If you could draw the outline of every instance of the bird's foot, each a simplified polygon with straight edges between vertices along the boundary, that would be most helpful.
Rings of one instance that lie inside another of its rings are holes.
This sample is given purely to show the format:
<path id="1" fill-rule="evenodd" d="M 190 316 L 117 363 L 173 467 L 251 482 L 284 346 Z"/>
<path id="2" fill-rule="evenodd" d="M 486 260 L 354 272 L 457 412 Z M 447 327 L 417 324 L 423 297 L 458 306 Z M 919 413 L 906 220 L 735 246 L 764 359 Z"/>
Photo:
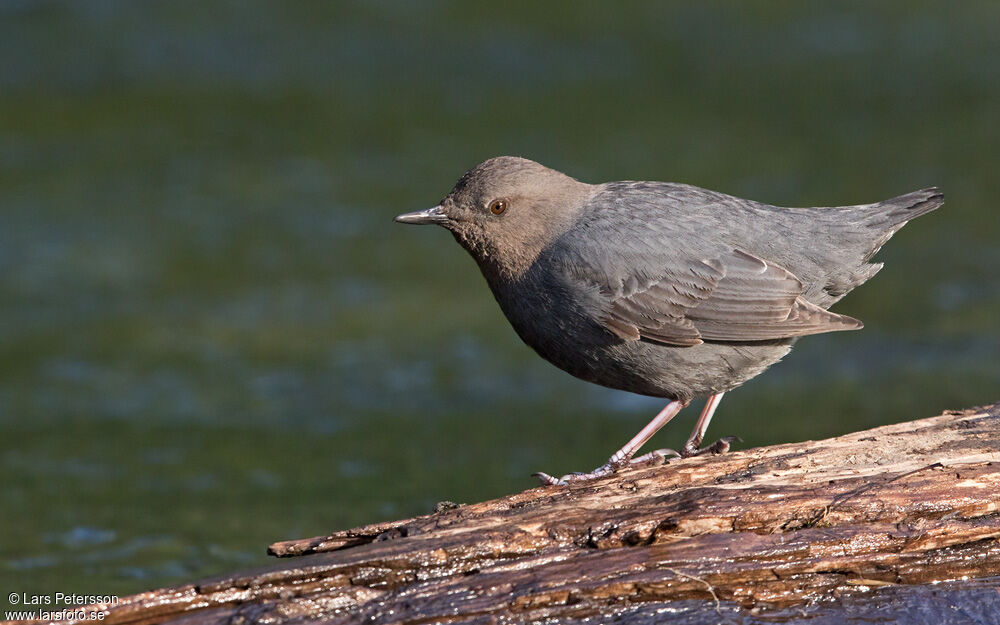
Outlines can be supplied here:
<path id="1" fill-rule="evenodd" d="M 731 445 L 734 441 L 742 443 L 743 441 L 739 436 L 729 436 L 720 439 L 709 445 L 699 449 L 694 445 L 689 443 L 684 446 L 678 456 L 684 458 L 706 455 L 719 455 L 727 453 L 730 449 Z"/>
<path id="2" fill-rule="evenodd" d="M 682 454 L 672 449 L 665 448 L 652 451 L 634 458 L 630 462 L 631 465 L 649 465 L 653 466 L 665 464 L 672 458 L 683 458 Z"/>
<path id="3" fill-rule="evenodd" d="M 560 478 L 556 478 L 543 472 L 537 472 L 532 475 L 538 478 L 543 485 L 555 485 L 564 486 L 572 482 L 586 481 L 612 475 L 625 465 L 629 464 L 629 459 L 619 452 L 614 455 L 603 465 L 588 473 L 576 472 L 564 475 Z"/>
<path id="4" fill-rule="evenodd" d="M 733 442 L 744 442 L 739 436 L 729 436 L 719 439 L 710 445 L 700 448 L 690 443 L 685 445 L 680 452 L 670 449 L 659 449 L 631 459 L 619 458 L 617 455 L 600 467 L 588 473 L 576 472 L 564 475 L 558 478 L 543 472 L 537 472 L 532 475 L 540 480 L 542 485 L 559 486 L 565 486 L 572 482 L 581 482 L 608 476 L 615 473 L 624 466 L 655 465 L 666 464 L 670 458 L 685 458 L 706 455 L 719 455 L 727 453 L 730 449 Z"/>
<path id="5" fill-rule="evenodd" d="M 615 467 L 607 463 L 588 473 L 576 472 L 564 475 L 558 478 L 543 472 L 537 472 L 532 475 L 540 480 L 542 485 L 561 486 L 565 486 L 572 482 L 577 482 L 591 480 L 610 475 L 617 471 L 619 467 Z"/>
<path id="6" fill-rule="evenodd" d="M 673 450 L 667 449 L 653 451 L 638 457 L 630 459 L 623 459 L 616 461 L 614 457 L 600 467 L 588 473 L 576 472 L 564 475 L 558 478 L 543 472 L 537 472 L 532 475 L 539 479 L 543 485 L 555 485 L 564 486 L 572 482 L 586 481 L 612 475 L 625 466 L 665 464 L 670 457 L 680 458 L 681 454 Z"/>

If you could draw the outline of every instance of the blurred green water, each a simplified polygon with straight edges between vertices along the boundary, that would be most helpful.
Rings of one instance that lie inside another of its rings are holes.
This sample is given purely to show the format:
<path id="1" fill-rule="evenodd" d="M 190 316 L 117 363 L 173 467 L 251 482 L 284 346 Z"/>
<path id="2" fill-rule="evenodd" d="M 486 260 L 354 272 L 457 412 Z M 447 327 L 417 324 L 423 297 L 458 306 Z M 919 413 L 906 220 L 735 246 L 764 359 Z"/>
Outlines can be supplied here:
<path id="1" fill-rule="evenodd" d="M 887 269 L 837 308 L 867 322 L 864 332 L 806 338 L 786 361 L 726 398 L 711 433 L 741 435 L 749 445 L 814 438 L 1000 399 L 1000 219 L 995 205 L 1000 194 L 1000 7 L 993 3 L 681 4 L 514 4 L 503 10 L 452 3 L 20 2 L 0 2 L 0 591 L 126 593 L 262 563 L 266 543 L 429 510 L 437 500 L 475 501 L 531 487 L 530 472 L 590 469 L 657 411 L 658 401 L 592 387 L 550 367 L 517 341 L 468 258 L 444 232 L 392 225 L 393 214 L 434 204 L 466 168 L 496 153 L 523 154 L 588 181 L 650 179 L 684 181 L 785 206 L 865 203 L 936 183 L 947 192 L 947 206 L 907 227 L 880 253 Z M 693 420 L 693 409 L 654 441 L 663 446 L 680 444 Z"/>

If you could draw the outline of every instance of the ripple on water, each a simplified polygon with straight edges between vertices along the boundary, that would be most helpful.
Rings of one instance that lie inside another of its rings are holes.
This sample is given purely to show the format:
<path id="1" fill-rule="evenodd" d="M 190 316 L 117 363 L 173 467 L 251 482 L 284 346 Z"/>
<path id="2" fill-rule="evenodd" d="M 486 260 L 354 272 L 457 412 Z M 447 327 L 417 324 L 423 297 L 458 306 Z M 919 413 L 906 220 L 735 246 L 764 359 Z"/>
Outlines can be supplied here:
<path id="1" fill-rule="evenodd" d="M 46 542 L 58 544 L 64 547 L 76 549 L 90 546 L 106 544 L 114 541 L 117 535 L 115 531 L 109 529 L 105 529 L 82 526 L 77 526 L 65 532 L 45 534 L 44 539 Z"/>

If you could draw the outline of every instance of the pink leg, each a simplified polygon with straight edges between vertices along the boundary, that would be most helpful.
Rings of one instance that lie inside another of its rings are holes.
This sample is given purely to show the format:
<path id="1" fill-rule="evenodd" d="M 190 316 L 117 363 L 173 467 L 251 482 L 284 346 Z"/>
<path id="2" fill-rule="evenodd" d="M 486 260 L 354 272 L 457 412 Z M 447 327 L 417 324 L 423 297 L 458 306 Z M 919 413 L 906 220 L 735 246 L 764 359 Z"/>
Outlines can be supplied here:
<path id="1" fill-rule="evenodd" d="M 743 441 L 738 437 L 732 436 L 723 438 L 704 448 L 700 448 L 712 417 L 722 398 L 724 393 L 720 392 L 709 397 L 689 438 L 680 452 L 681 457 L 690 457 L 708 453 L 717 454 L 727 453 L 733 441 Z"/>
<path id="2" fill-rule="evenodd" d="M 708 398 L 703 409 L 689 438 L 682 449 L 682 456 L 686 453 L 690 454 L 698 450 L 703 440 L 715 411 L 721 401 L 724 393 L 717 393 Z"/>
<path id="3" fill-rule="evenodd" d="M 589 473 L 577 473 L 565 475 L 558 479 L 545 473 L 540 472 L 533 474 L 546 485 L 565 485 L 570 481 L 582 481 L 610 475 L 628 463 L 639 448 L 645 443 L 661 428 L 679 413 L 688 403 L 674 400 L 665 407 L 637 434 L 620 449 L 612 455 L 606 463 Z"/>
<path id="4" fill-rule="evenodd" d="M 703 449 L 699 449 L 715 411 L 721 401 L 723 393 L 719 393 L 709 397 L 688 440 L 679 452 L 669 449 L 662 449 L 651 452 L 631 461 L 636 464 L 658 462 L 662 462 L 671 456 L 684 458 L 706 454 L 720 454 L 728 452 L 733 441 L 743 441 L 738 437 L 732 436 L 724 438 Z"/>

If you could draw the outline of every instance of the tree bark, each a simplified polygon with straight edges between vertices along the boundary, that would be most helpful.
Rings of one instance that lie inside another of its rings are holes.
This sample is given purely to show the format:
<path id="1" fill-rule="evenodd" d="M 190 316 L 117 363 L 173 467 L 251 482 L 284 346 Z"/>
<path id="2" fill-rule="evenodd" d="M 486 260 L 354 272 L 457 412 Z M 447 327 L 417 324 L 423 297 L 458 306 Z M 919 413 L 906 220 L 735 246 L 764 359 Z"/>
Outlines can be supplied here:
<path id="1" fill-rule="evenodd" d="M 722 456 L 672 460 L 667 465 L 628 469 L 603 479 L 562 487 L 542 487 L 488 502 L 457 506 L 441 505 L 435 514 L 336 532 L 332 535 L 272 544 L 268 552 L 281 558 L 270 569 L 137 594 L 108 609 L 104 623 L 326 622 L 331 623 L 513 623 L 539 621 L 555 623 L 704 623 L 843 622 L 999 623 L 1000 612 L 1000 403 L 828 439 L 739 451 Z"/>

